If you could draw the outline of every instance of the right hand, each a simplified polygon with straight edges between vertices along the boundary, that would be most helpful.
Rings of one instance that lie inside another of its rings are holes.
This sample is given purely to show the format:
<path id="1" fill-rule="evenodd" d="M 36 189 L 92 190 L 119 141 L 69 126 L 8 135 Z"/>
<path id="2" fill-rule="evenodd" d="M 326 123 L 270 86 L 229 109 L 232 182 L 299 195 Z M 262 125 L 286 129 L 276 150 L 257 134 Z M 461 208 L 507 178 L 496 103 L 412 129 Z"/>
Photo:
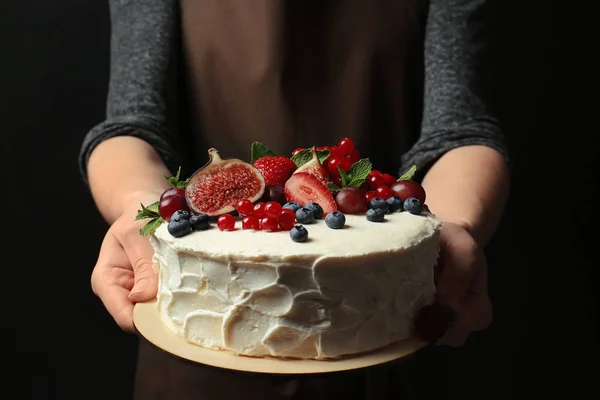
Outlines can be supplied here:
<path id="1" fill-rule="evenodd" d="M 133 310 L 135 303 L 151 300 L 157 295 L 158 277 L 153 269 L 152 262 L 153 250 L 148 238 L 140 235 L 139 230 L 147 221 L 135 221 L 135 217 L 140 206 L 140 201 L 135 202 L 113 223 L 106 233 L 100 250 L 98 259 L 91 276 L 91 284 L 93 292 L 100 298 L 104 305 L 119 327 L 132 334 L 135 330 L 133 323 Z"/>

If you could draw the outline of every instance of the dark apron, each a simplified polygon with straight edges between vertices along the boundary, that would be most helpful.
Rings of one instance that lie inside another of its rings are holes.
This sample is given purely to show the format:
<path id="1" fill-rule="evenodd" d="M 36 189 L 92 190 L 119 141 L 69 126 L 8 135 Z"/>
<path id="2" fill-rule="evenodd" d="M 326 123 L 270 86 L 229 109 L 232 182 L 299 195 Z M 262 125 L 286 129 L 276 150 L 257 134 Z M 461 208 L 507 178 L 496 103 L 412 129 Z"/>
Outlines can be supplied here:
<path id="1" fill-rule="evenodd" d="M 244 0 L 181 0 L 182 35 L 194 128 L 208 146 L 220 149 L 222 156 L 249 159 L 251 141 L 263 142 L 278 154 L 289 155 L 294 148 L 336 144 L 342 137 L 351 137 L 362 155 L 372 158 L 376 168 L 396 173 L 400 165 L 400 154 L 408 149 L 418 133 L 421 117 L 423 74 L 423 25 L 427 2 L 416 0 Z M 408 398 L 400 367 L 306 377 L 287 377 L 234 373 L 188 363 L 161 352 L 142 340 L 136 385 L 136 399 L 189 399 L 224 400 L 305 398 L 310 399 L 367 399 Z M 207 149 L 199 149 L 200 158 Z"/>

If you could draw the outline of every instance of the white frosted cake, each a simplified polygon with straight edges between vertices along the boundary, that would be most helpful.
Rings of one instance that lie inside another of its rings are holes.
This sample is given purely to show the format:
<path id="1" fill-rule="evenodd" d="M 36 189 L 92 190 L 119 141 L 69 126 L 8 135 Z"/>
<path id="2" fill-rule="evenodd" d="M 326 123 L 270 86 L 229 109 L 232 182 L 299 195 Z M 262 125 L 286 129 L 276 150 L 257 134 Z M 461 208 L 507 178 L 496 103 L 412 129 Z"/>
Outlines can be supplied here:
<path id="1" fill-rule="evenodd" d="M 171 237 L 164 223 L 150 239 L 156 251 L 154 260 L 159 271 L 158 307 L 160 316 L 165 325 L 189 341 L 208 348 L 229 350 L 242 355 L 324 359 L 369 351 L 409 337 L 412 332 L 412 322 L 417 310 L 433 301 L 435 293 L 433 269 L 438 253 L 439 220 L 430 215 L 415 215 L 404 212 L 387 215 L 383 223 L 371 223 L 362 216 L 347 215 L 346 228 L 334 231 L 321 220 L 310 225 L 310 240 L 301 244 L 290 241 L 288 235 L 268 232 L 236 230 L 221 231 L 215 227 L 180 238 Z"/>
<path id="2" fill-rule="evenodd" d="M 340 144 L 320 153 L 314 147 L 291 157 L 274 156 L 263 144 L 253 148 L 252 164 L 236 159 L 222 159 L 214 148 L 209 150 L 210 162 L 182 182 L 177 175 L 169 179 L 173 187 L 165 191 L 158 202 L 140 210 L 137 219 L 152 218 L 140 232 L 148 237 L 154 250 L 153 262 L 159 277 L 157 300 L 158 314 L 163 324 L 186 341 L 209 349 L 256 357 L 282 357 L 323 360 L 369 352 L 415 335 L 415 319 L 419 311 L 435 302 L 434 269 L 439 254 L 439 237 L 442 224 L 426 207 L 424 189 L 406 174 L 398 178 L 372 169 L 369 160 L 360 158 L 352 144 L 343 139 Z"/>

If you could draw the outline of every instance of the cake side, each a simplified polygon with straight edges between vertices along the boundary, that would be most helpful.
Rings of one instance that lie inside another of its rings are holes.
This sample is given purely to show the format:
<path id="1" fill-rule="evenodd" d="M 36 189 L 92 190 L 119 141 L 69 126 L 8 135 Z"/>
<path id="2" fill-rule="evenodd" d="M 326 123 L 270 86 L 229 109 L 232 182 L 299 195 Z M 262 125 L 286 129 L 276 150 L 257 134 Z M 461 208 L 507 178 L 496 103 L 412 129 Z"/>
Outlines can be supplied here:
<path id="1" fill-rule="evenodd" d="M 386 223 L 373 224 L 358 216 L 348 216 L 349 228 L 332 234 L 322 221 L 311 226 L 311 241 L 292 249 L 273 246 L 274 233 L 239 232 L 248 235 L 245 241 L 227 239 L 233 232 L 207 231 L 186 237 L 187 241 L 173 240 L 159 229 L 150 239 L 155 251 L 154 260 L 159 270 L 158 308 L 163 324 L 188 341 L 211 349 L 232 351 L 237 354 L 260 357 L 267 356 L 324 359 L 370 351 L 409 337 L 412 333 L 412 322 L 417 311 L 433 301 L 435 293 L 433 273 L 439 250 L 440 221 L 430 214 L 416 216 L 405 212 L 386 216 Z M 361 246 L 345 237 L 359 231 L 367 245 Z M 215 250 L 213 244 L 228 240 L 227 250 Z M 263 245 L 275 250 L 261 252 Z M 250 241 L 254 246 L 251 252 L 246 251 Z M 387 228 L 372 230 L 372 224 Z M 368 230 L 362 229 L 361 224 L 369 225 Z"/>

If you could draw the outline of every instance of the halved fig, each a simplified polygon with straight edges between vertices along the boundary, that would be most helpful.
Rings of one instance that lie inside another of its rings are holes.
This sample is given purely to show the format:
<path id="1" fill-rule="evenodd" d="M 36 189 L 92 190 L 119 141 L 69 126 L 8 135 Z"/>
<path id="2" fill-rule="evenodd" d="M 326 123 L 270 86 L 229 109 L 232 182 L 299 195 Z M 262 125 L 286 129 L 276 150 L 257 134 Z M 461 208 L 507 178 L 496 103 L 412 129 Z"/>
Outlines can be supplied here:
<path id="1" fill-rule="evenodd" d="M 265 190 L 265 182 L 264 178 L 258 169 L 249 163 L 236 158 L 225 159 L 221 158 L 217 149 L 211 148 L 208 152 L 210 161 L 192 174 L 186 187 L 185 194 L 190 210 L 194 213 L 205 213 L 212 217 L 232 212 L 239 201 L 243 199 L 247 199 L 254 202 L 261 198 Z"/>
<path id="2" fill-rule="evenodd" d="M 308 173 L 316 178 L 321 182 L 326 185 L 331 181 L 328 171 L 324 168 L 319 159 L 316 150 L 315 145 L 311 149 L 311 153 L 312 157 L 309 161 L 302 165 L 294 171 L 294 174 L 304 173 Z"/>

